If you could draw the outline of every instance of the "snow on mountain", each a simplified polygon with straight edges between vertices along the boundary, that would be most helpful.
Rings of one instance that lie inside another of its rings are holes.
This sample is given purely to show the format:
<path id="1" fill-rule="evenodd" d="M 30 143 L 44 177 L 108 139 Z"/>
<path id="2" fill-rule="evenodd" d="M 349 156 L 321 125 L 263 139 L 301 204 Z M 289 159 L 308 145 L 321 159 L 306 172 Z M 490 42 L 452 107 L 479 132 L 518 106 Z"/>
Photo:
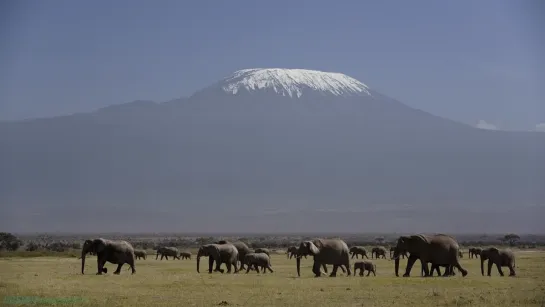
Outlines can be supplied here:
<path id="1" fill-rule="evenodd" d="M 260 68 L 255 69 L 246 69 L 237 71 L 232 75 L 224 79 L 221 84 L 222 89 L 226 92 L 235 95 L 244 89 L 249 92 L 258 90 L 271 89 L 282 96 L 301 97 L 305 91 L 317 91 L 323 94 L 331 94 L 337 96 L 345 96 L 364 95 L 371 96 L 368 86 L 357 80 L 341 73 L 325 72 L 313 70 L 299 69 L 290 69 L 272 68 L 268 69 Z"/>

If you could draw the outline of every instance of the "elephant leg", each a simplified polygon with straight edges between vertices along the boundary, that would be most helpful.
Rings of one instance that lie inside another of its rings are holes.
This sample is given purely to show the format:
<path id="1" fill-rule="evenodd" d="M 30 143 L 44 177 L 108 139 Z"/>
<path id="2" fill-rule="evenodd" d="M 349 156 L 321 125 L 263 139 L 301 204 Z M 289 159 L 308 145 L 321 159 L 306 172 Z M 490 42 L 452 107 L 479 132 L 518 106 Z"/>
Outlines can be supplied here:
<path id="1" fill-rule="evenodd" d="M 322 264 L 322 268 L 323 268 L 325 273 L 328 273 L 328 270 L 326 265 L 324 264 Z"/>
<path id="2" fill-rule="evenodd" d="M 101 258 L 102 257 L 97 257 L 97 267 L 98 271 L 96 275 L 102 275 L 102 273 L 104 270 L 104 266 L 106 262 L 106 260 Z"/>
<path id="3" fill-rule="evenodd" d="M 498 271 L 500 275 L 500 276 L 504 276 L 504 274 L 501 268 L 501 265 L 498 263 L 496 263 L 496 266 Z"/>
<path id="4" fill-rule="evenodd" d="M 227 262 L 226 265 L 227 269 L 227 273 L 231 273 L 231 269 L 232 269 L 231 263 Z"/>
<path id="5" fill-rule="evenodd" d="M 362 257 L 363 260 L 364 255 L 366 259 L 369 259 L 367 255 L 368 254 L 363 254 Z"/>
<path id="6" fill-rule="evenodd" d="M 134 259 L 129 258 L 127 261 L 128 265 L 129 265 L 131 270 L 132 270 L 132 274 L 135 274 L 136 270 L 135 272 Z"/>
<path id="7" fill-rule="evenodd" d="M 371 270 L 367 270 L 367 275 L 365 276 L 369 276 L 371 272 Z"/>
<path id="8" fill-rule="evenodd" d="M 271 267 L 269 263 L 266 268 L 272 273 L 274 272 Z"/>
<path id="9" fill-rule="evenodd" d="M 338 266 L 340 267 L 340 269 L 344 272 L 342 273 L 346 273 L 346 271 L 344 267 L 343 266 L 343 265 Z"/>
<path id="10" fill-rule="evenodd" d="M 355 255 L 355 253 L 353 253 L 351 257 L 351 259 L 353 259 Z"/>
<path id="11" fill-rule="evenodd" d="M 510 271 L 509 276 L 516 276 L 516 272 L 515 271 L 514 266 L 513 264 L 509 264 L 508 267 Z"/>
<path id="12" fill-rule="evenodd" d="M 321 264 L 315 261 L 314 262 L 312 270 L 315 275 L 315 277 L 320 277 L 321 275 L 321 273 L 320 268 Z"/>
<path id="13" fill-rule="evenodd" d="M 424 270 L 424 277 L 429 277 L 431 276 L 427 264 L 428 261 L 423 259 L 420 259 L 421 261 L 422 266 Z M 432 265 L 433 267 L 433 264 Z"/>
<path id="14" fill-rule="evenodd" d="M 404 277 L 408 277 L 410 276 L 410 272 L 415 262 L 418 258 L 413 256 L 411 256 L 410 258 L 409 256 L 406 267 L 406 271 L 403 276 Z M 427 270 L 427 266 L 426 264 L 426 268 Z"/>
<path id="15" fill-rule="evenodd" d="M 117 268 L 114 272 L 113 274 L 119 275 L 122 267 L 123 265 L 123 263 L 119 263 L 121 264 L 118 264 Z"/>
<path id="16" fill-rule="evenodd" d="M 336 277 L 336 274 L 339 266 L 337 265 L 333 265 L 333 269 L 331 274 L 328 276 L 332 277 Z"/>

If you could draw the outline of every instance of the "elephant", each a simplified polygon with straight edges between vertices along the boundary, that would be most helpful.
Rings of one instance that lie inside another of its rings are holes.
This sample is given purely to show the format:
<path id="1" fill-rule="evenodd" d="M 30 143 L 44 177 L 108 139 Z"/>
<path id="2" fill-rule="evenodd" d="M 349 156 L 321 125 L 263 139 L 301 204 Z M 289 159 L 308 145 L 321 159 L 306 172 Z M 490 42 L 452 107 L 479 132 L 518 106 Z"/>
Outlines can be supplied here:
<path id="1" fill-rule="evenodd" d="M 375 264 L 370 261 L 358 261 L 354 263 L 354 275 L 352 276 L 356 276 L 356 273 L 359 268 L 360 272 L 359 276 L 364 276 L 364 271 L 366 270 L 368 271 L 367 276 L 369 276 L 371 272 L 372 272 L 375 277 L 376 275 L 376 264 Z"/>
<path id="2" fill-rule="evenodd" d="M 234 245 L 238 252 L 238 259 L 237 261 L 241 263 L 240 268 L 240 270 L 245 269 L 243 261 L 245 255 L 251 252 L 250 248 L 243 242 L 242 241 L 230 242 L 225 240 L 221 240 L 216 243 L 217 244 L 221 245 L 226 244 L 230 244 Z"/>
<path id="3" fill-rule="evenodd" d="M 390 247 L 390 259 L 393 259 L 393 256 L 392 255 L 395 250 L 395 246 L 391 246 L 393 247 Z M 408 257 L 406 253 L 401 253 L 402 258 L 405 259 L 407 257 Z"/>
<path id="4" fill-rule="evenodd" d="M 314 259 L 314 262 L 312 270 L 316 277 L 320 277 L 322 273 L 319 266 L 330 264 L 334 265 L 330 277 L 335 277 L 339 266 L 345 266 L 347 272 L 347 276 L 351 276 L 350 263 L 350 256 L 347 244 L 342 239 L 316 239 L 311 241 L 304 241 L 300 243 L 299 249 L 299 254 L 305 254 L 312 255 Z M 297 273 L 300 277 L 300 266 L 301 256 L 298 254 L 297 261 Z"/>
<path id="5" fill-rule="evenodd" d="M 487 276 L 491 276 L 492 265 L 495 264 L 500 275 L 505 276 L 501 268 L 502 267 L 508 267 L 510 271 L 509 276 L 516 276 L 515 267 L 515 255 L 511 250 L 507 249 L 503 249 L 501 250 L 495 247 L 491 247 L 482 250 L 480 254 L 481 260 L 481 273 L 484 277 L 484 261 L 488 261 L 488 267 Z"/>
<path id="6" fill-rule="evenodd" d="M 463 258 L 463 254 L 462 250 L 459 250 L 459 257 L 462 258 Z"/>
<path id="7" fill-rule="evenodd" d="M 386 248 L 380 246 L 378 247 L 374 247 L 371 252 L 373 259 L 373 256 L 378 259 L 381 255 L 385 260 L 386 256 L 385 256 L 387 252 Z"/>
<path id="8" fill-rule="evenodd" d="M 135 252 L 136 259 L 140 259 L 141 258 L 145 260 L 147 256 L 147 254 L 145 250 L 134 250 L 134 254 Z"/>
<path id="9" fill-rule="evenodd" d="M 180 252 L 180 255 L 179 255 L 181 259 L 191 259 L 192 254 L 189 252 Z"/>
<path id="10" fill-rule="evenodd" d="M 287 249 L 287 257 L 290 259 L 295 256 L 297 258 L 298 253 L 298 248 L 296 246 L 292 246 Z M 307 255 L 305 254 L 301 255 L 304 256 L 306 260 L 307 259 Z"/>
<path id="11" fill-rule="evenodd" d="M 176 259 L 180 260 L 178 248 L 174 247 L 159 247 L 157 250 L 156 259 L 157 261 L 158 256 L 161 255 L 161 259 L 160 260 L 164 259 L 162 258 L 165 257 L 167 261 L 168 260 L 168 256 L 172 256 L 174 260 L 175 259 Z"/>
<path id="12" fill-rule="evenodd" d="M 431 268 L 430 272 L 430 276 L 433 276 L 433 272 L 436 271 L 439 277 L 440 276 L 455 276 L 455 274 L 453 270 L 454 267 L 451 265 L 443 265 L 433 264 L 433 262 Z M 440 267 L 442 267 L 440 266 L 445 267 L 445 271 L 443 275 L 441 273 Z M 424 267 L 422 267 L 421 274 L 421 276 L 425 276 L 425 271 Z"/>
<path id="13" fill-rule="evenodd" d="M 250 273 L 249 272 L 253 266 L 258 273 L 259 273 L 259 267 L 263 268 L 263 273 L 266 273 L 267 268 L 272 274 L 274 272 L 271 267 L 269 255 L 263 252 L 256 252 L 252 253 L 249 253 L 245 255 L 244 262 L 247 266 L 247 270 L 246 273 Z"/>
<path id="14" fill-rule="evenodd" d="M 469 258 L 478 258 L 482 251 L 482 248 L 480 248 L 472 247 L 468 249 Z"/>
<path id="15" fill-rule="evenodd" d="M 349 251 L 352 256 L 351 259 L 353 259 L 355 255 L 357 260 L 358 259 L 358 255 L 361 255 L 363 260 L 364 257 L 368 259 L 367 252 L 367 250 L 362 246 L 352 246 Z"/>
<path id="16" fill-rule="evenodd" d="M 254 253 L 264 253 L 268 255 L 270 258 L 270 253 L 269 249 L 265 248 L 256 248 L 254 251 Z"/>
<path id="17" fill-rule="evenodd" d="M 213 264 L 216 262 L 216 267 L 213 271 L 224 273 L 224 270 L 220 268 L 221 264 L 225 263 L 227 267 L 227 273 L 231 273 L 231 268 L 234 267 L 235 274 L 238 270 L 238 259 L 239 253 L 236 247 L 232 244 L 228 243 L 222 244 L 210 244 L 202 245 L 199 249 L 197 255 L 197 272 L 200 273 L 200 258 L 204 256 L 209 257 L 209 273 L 212 273 Z"/>
<path id="18" fill-rule="evenodd" d="M 98 238 L 93 240 L 86 240 L 83 245 L 81 255 L 81 273 L 84 274 L 85 261 L 85 257 L 88 252 L 94 252 L 97 256 L 97 268 L 98 270 L 97 275 L 101 275 L 103 272 L 107 274 L 107 270 L 104 266 L 106 262 L 108 262 L 119 265 L 113 274 L 120 274 L 121 268 L 126 262 L 132 270 L 132 274 L 135 274 L 135 255 L 133 246 L 126 241 L 121 240 L 119 241 L 109 240 L 102 238 Z"/>
<path id="19" fill-rule="evenodd" d="M 410 276 L 411 269 L 417 259 L 420 259 L 424 272 L 424 276 L 430 276 L 427 263 L 431 263 L 437 265 L 451 266 L 455 267 L 461 272 L 464 277 L 467 275 L 467 271 L 459 264 L 459 245 L 453 237 L 442 234 L 431 235 L 417 234 L 419 235 L 401 236 L 398 238 L 396 247 L 394 252 L 395 266 L 395 273 L 398 277 L 400 253 L 407 252 L 410 254 L 408 260 L 404 277 Z"/>

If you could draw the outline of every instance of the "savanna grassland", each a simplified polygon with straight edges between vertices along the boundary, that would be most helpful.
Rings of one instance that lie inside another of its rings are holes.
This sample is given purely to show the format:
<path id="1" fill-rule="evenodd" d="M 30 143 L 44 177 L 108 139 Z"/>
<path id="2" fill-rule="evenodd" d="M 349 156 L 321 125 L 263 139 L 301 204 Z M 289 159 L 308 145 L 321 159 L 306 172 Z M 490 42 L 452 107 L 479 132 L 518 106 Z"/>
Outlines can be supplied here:
<path id="1" fill-rule="evenodd" d="M 0 258 L 0 302 L 7 306 L 18 298 L 20 302 L 28 302 L 34 297 L 42 297 L 37 302 L 62 305 L 63 301 L 75 306 L 276 306 L 395 306 L 400 304 L 414 306 L 545 306 L 545 251 L 517 251 L 516 267 L 518 277 L 500 277 L 493 266 L 492 277 L 480 276 L 480 259 L 468 259 L 466 253 L 461 264 L 470 271 L 467 276 L 421 278 L 419 263 L 414 266 L 410 278 L 394 277 L 393 261 L 386 259 L 373 259 L 378 271 L 377 277 L 344 276 L 340 270 L 335 278 L 326 277 L 314 278 L 311 270 L 312 258 L 302 259 L 301 278 L 296 275 L 295 257 L 288 260 L 280 249 L 270 256 L 274 273 L 259 274 L 255 272 L 234 274 L 207 273 L 208 258 L 201 258 L 201 274 L 196 272 L 195 251 L 191 260 L 156 260 L 150 249 L 147 260 L 136 260 L 136 275 L 131 275 L 126 264 L 119 275 L 113 275 L 116 266 L 107 263 L 108 275 L 96 276 L 96 257 L 88 255 L 86 263 L 86 275 L 80 275 L 80 260 L 73 257 L 18 257 Z M 406 260 L 402 260 L 400 268 L 404 269 Z"/>

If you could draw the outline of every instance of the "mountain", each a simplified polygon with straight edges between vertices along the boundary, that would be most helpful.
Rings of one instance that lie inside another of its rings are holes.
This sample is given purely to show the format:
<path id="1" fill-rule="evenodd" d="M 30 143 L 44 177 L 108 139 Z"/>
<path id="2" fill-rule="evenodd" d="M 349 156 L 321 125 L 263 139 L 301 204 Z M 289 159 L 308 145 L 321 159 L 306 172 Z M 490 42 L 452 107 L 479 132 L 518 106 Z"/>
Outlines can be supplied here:
<path id="1" fill-rule="evenodd" d="M 108 107 L 86 114 L 0 123 L 0 223 L 12 231 L 100 231 L 303 232 L 307 231 L 394 232 L 538 232 L 544 230 L 538 218 L 545 213 L 545 134 L 536 132 L 514 132 L 479 129 L 415 109 L 375 91 L 361 82 L 343 74 L 298 69 L 248 69 L 238 71 L 188 97 L 163 103 L 141 101 Z"/>

